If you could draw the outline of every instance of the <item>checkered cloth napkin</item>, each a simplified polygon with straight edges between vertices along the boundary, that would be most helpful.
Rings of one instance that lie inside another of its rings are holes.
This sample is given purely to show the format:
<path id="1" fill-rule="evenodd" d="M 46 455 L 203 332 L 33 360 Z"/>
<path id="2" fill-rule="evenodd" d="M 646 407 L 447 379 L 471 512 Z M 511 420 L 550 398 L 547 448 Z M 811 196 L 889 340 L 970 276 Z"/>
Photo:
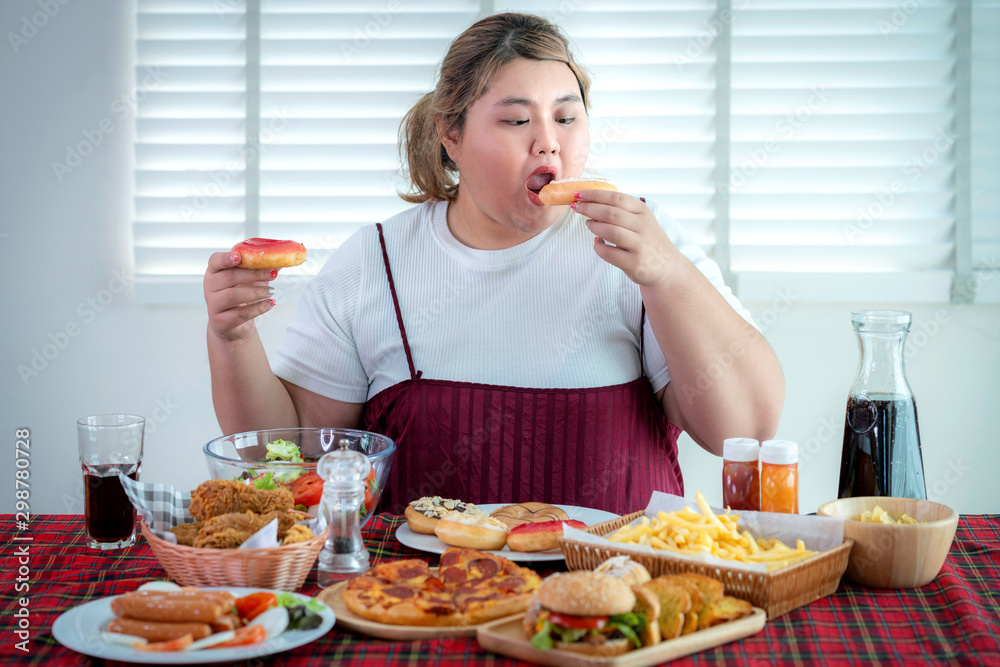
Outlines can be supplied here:
<path id="1" fill-rule="evenodd" d="M 119 478 L 129 499 L 154 533 L 159 537 L 173 544 L 177 544 L 177 538 L 169 529 L 175 526 L 194 521 L 188 511 L 191 500 L 189 492 L 178 491 L 170 485 L 135 481 L 120 473 Z M 266 548 L 279 546 L 277 535 L 278 522 L 276 518 L 240 545 L 239 549 Z M 326 522 L 322 515 L 313 519 L 299 522 L 310 528 L 314 535 L 320 535 L 325 528 Z"/>
<path id="2" fill-rule="evenodd" d="M 177 539 L 169 529 L 175 526 L 194 521 L 188 511 L 191 499 L 190 492 L 180 492 L 170 485 L 155 483 L 147 483 L 136 481 L 120 473 L 119 478 L 128 497 L 139 513 L 156 535 L 175 544 Z"/>

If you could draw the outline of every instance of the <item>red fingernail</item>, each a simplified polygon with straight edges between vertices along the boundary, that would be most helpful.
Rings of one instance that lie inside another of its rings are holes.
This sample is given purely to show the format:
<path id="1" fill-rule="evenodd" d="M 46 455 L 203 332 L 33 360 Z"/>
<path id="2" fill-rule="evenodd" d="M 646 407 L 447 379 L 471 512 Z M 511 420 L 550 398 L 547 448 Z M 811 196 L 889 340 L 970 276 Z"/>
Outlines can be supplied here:
<path id="1" fill-rule="evenodd" d="M 237 253 L 233 252 L 230 257 L 230 262 L 235 263 L 239 262 L 240 258 L 240 257 L 239 253 Z"/>
<path id="2" fill-rule="evenodd" d="M 272 269 L 270 272 L 270 276 L 272 279 L 276 278 L 278 274 L 278 270 L 276 269 Z"/>
<path id="3" fill-rule="evenodd" d="M 573 209 L 575 210 L 577 206 L 577 202 L 572 202 L 570 205 L 571 209 Z"/>
<path id="4" fill-rule="evenodd" d="M 269 301 L 269 305 L 273 307 L 274 306 L 276 305 L 276 301 L 274 299 L 270 299 Z"/>
<path id="5" fill-rule="evenodd" d="M 574 198 L 576 199 L 580 199 L 582 195 L 582 193 L 581 192 L 577 192 L 574 194 Z"/>

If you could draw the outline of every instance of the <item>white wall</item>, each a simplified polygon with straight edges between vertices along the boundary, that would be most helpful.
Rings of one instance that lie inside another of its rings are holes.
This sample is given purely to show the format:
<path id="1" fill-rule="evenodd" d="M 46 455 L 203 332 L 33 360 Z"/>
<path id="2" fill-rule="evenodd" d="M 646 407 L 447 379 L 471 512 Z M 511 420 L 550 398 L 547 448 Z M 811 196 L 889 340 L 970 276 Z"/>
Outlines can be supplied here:
<path id="1" fill-rule="evenodd" d="M 131 274 L 130 228 L 133 118 L 119 120 L 110 105 L 130 91 L 135 7 L 118 0 L 69 1 L 15 53 L 7 33 L 19 34 L 40 8 L 37 0 L 4 0 L 0 5 L 0 255 L 0 269 L 8 287 L 0 321 L 2 356 L 0 383 L 0 439 L 7 451 L 0 458 L 0 485 L 12 490 L 3 494 L 0 512 L 13 512 L 13 452 L 16 428 L 31 428 L 31 506 L 34 513 L 81 513 L 81 477 L 77 460 L 75 422 L 80 416 L 105 412 L 134 412 L 149 419 L 142 479 L 191 488 L 207 476 L 200 446 L 220 433 L 212 408 L 204 336 L 207 317 L 202 307 L 151 307 L 137 304 L 130 286 L 122 289 L 116 273 Z M 960 308 L 945 305 L 913 307 L 917 329 L 935 319 L 946 322 L 932 336 L 925 333 L 907 371 L 918 404 L 929 495 L 967 513 L 1000 512 L 1000 493 L 994 476 L 1000 468 L 1000 386 L 1000 307 L 975 305 Z M 803 449 L 801 507 L 805 512 L 836 496 L 844 404 L 859 361 L 847 305 L 803 304 L 791 299 L 791 304 L 749 304 L 760 317 L 785 369 L 788 390 L 779 436 L 798 441 Z M 715 504 L 721 500 L 721 463 L 684 438 L 681 458 L 689 497 L 701 489 Z M 116 126 L 81 164 L 59 182 L 50 163 L 65 160 L 66 145 L 79 142 L 108 118 Z M 260 325 L 267 350 L 275 349 L 295 308 L 289 300 Z M 47 346 L 50 359 L 39 373 L 22 380 L 17 367 L 31 367 L 33 354 Z M 907 307 L 903 304 L 857 304 L 852 306 Z"/>

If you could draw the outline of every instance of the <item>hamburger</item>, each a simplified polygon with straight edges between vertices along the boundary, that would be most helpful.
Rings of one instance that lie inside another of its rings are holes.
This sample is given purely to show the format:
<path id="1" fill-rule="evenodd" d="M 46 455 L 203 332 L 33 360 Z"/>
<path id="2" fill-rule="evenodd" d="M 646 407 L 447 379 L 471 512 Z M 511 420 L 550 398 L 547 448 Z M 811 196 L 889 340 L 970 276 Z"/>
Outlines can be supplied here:
<path id="1" fill-rule="evenodd" d="M 620 655 L 631 649 L 656 642 L 648 631 L 647 615 L 658 614 L 658 601 L 640 588 L 636 593 L 624 579 L 586 570 L 553 575 L 542 582 L 523 619 L 523 627 L 533 646 L 541 650 L 559 649 L 595 656 L 610 657 Z M 643 598 L 637 608 L 637 594 Z"/>

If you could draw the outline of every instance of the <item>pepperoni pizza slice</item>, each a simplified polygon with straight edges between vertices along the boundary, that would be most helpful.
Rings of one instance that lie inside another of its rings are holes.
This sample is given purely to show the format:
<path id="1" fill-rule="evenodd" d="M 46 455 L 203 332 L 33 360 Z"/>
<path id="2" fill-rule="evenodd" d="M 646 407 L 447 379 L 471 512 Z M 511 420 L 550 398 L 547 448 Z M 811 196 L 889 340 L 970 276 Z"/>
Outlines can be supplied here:
<path id="1" fill-rule="evenodd" d="M 526 609 L 541 581 L 539 575 L 530 569 L 522 567 L 503 557 L 467 548 L 450 548 L 441 555 L 440 578 L 465 617 L 465 624 L 472 625 L 518 613 Z"/>
<path id="2" fill-rule="evenodd" d="M 362 618 L 382 623 L 397 625 L 432 626 L 453 626 L 465 623 L 463 615 L 440 579 L 434 576 L 426 562 L 418 559 L 389 562 L 378 566 L 351 581 L 344 590 L 343 599 L 348 609 Z"/>
<path id="3" fill-rule="evenodd" d="M 350 611 L 365 619 L 393 625 L 434 626 L 472 625 L 525 611 L 541 580 L 536 573 L 499 556 L 465 548 L 452 548 L 442 554 L 439 577 L 433 572 L 425 561 L 416 559 L 395 561 L 383 564 L 350 581 L 343 593 L 344 602 Z"/>

